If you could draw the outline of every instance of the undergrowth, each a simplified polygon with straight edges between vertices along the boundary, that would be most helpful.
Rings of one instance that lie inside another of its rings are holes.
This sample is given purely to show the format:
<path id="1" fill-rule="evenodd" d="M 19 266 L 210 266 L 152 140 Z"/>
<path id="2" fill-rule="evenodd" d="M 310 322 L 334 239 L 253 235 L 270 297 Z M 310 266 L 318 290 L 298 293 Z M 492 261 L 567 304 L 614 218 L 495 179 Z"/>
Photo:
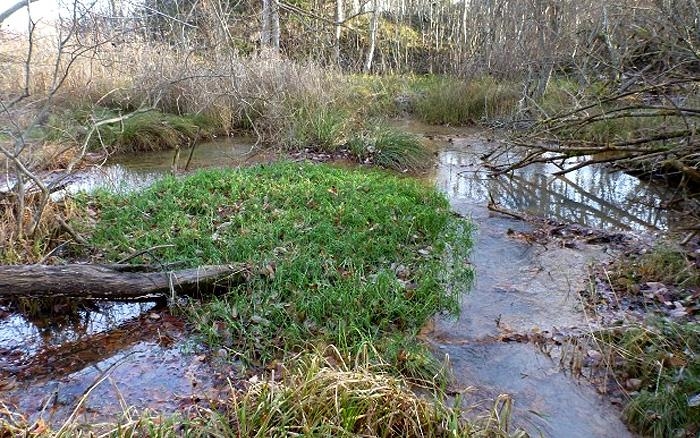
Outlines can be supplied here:
<path id="1" fill-rule="evenodd" d="M 622 381 L 639 380 L 639 389 L 631 394 L 631 399 L 625 408 L 624 415 L 632 429 L 645 436 L 661 437 L 678 436 L 695 436 L 700 430 L 700 323 L 678 323 L 660 319 L 646 322 L 644 325 L 634 324 L 623 329 L 613 329 L 598 333 L 597 337 L 611 348 L 615 362 L 619 364 L 614 371 Z"/>
<path id="2" fill-rule="evenodd" d="M 616 291 L 637 296 L 640 292 L 640 286 L 652 282 L 657 282 L 670 286 L 687 290 L 700 287 L 700 274 L 694 261 L 690 260 L 683 250 L 662 244 L 655 247 L 651 250 L 642 254 L 632 254 L 627 258 L 619 260 L 611 266 L 610 278 Z"/>
<path id="3" fill-rule="evenodd" d="M 354 171 L 288 162 L 233 171 L 219 170 L 202 171 L 183 179 L 167 178 L 142 192 L 124 196 L 101 193 L 87 207 L 100 213 L 91 237 L 92 244 L 103 252 L 107 260 L 117 260 L 134 251 L 164 244 L 174 245 L 159 251 L 157 262 L 177 262 L 190 266 L 243 262 L 251 265 L 254 273 L 246 284 L 232 288 L 228 293 L 191 308 L 189 314 L 204 340 L 212 347 L 253 364 L 264 363 L 286 352 L 301 351 L 310 343 L 335 344 L 342 353 L 352 357 L 367 342 L 390 350 L 402 342 L 409 342 L 425 322 L 438 311 L 457 311 L 457 296 L 463 292 L 472 274 L 463 262 L 471 245 L 469 224 L 454 219 L 443 196 L 417 182 L 374 171 Z M 409 369 L 417 376 L 424 367 L 431 378 L 433 370 L 420 364 L 428 352 L 412 355 L 399 355 L 405 362 L 395 361 L 396 369 Z M 456 286 L 447 288 L 446 271 Z M 406 358 L 416 357 L 414 363 L 405 363 Z"/>
<path id="4" fill-rule="evenodd" d="M 647 251 L 627 255 L 614 261 L 606 272 L 617 303 L 644 309 L 645 319 L 594 333 L 595 337 L 610 355 L 608 362 L 621 386 L 629 390 L 630 399 L 624 411 L 625 419 L 632 429 L 645 436 L 661 437 L 678 436 L 695 436 L 700 430 L 700 325 L 697 321 L 697 292 L 700 280 L 695 262 L 679 247 L 664 243 Z"/>

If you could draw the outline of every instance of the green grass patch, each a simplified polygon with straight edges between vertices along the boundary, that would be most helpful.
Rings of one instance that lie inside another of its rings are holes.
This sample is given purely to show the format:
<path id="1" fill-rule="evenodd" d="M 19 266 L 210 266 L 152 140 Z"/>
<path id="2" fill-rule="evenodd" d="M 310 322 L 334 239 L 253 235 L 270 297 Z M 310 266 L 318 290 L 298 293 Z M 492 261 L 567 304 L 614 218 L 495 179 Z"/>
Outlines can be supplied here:
<path id="1" fill-rule="evenodd" d="M 335 345 L 351 357 L 367 342 L 395 350 L 398 337 L 409 343 L 428 318 L 440 311 L 457 312 L 457 296 L 465 290 L 472 274 L 464 263 L 471 245 L 469 224 L 452 216 L 446 199 L 432 188 L 412 180 L 399 178 L 377 171 L 360 171 L 293 163 L 282 163 L 237 170 L 206 170 L 183 179 L 168 178 L 142 192 L 124 196 L 100 193 L 90 202 L 100 217 L 92 232 L 91 242 L 113 261 L 135 251 L 163 244 L 175 245 L 160 252 L 158 262 L 181 262 L 187 266 L 240 262 L 253 265 L 255 274 L 242 286 L 232 287 L 229 293 L 190 309 L 196 327 L 209 345 L 253 363 L 265 362 L 286 352 L 302 350 L 309 342 Z M 420 373 L 415 369 L 416 360 L 410 365 L 412 373 Z"/>

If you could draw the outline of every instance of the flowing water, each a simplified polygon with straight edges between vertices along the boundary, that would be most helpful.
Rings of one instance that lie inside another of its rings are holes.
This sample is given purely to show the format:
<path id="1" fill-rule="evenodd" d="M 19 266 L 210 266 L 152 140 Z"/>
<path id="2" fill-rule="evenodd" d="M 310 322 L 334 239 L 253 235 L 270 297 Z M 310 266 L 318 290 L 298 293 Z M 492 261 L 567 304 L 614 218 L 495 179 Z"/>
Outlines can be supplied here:
<path id="1" fill-rule="evenodd" d="M 472 260 L 478 274 L 474 288 L 463 296 L 461 316 L 457 319 L 435 319 L 428 339 L 437 352 L 448 355 L 454 371 L 455 387 L 464 388 L 465 402 L 485 405 L 500 394 L 511 394 L 515 404 L 514 421 L 534 434 L 554 437 L 599 436 L 621 437 L 629 434 L 619 418 L 619 412 L 586 382 L 570 377 L 557 363 L 528 343 L 502 342 L 504 333 L 555 332 L 585 328 L 588 323 L 578 301 L 578 291 L 585 287 L 587 264 L 610 257 L 603 246 L 546 247 L 510 237 L 513 231 L 528 231 L 528 224 L 490 212 L 485 206 L 491 200 L 506 208 L 610 230 L 663 230 L 673 225 L 673 218 L 659 208 L 660 194 L 640 181 L 622 173 L 610 173 L 601 168 L 589 168 L 555 179 L 547 166 L 532 167 L 507 177 L 491 178 L 478 157 L 495 145 L 483 133 L 442 131 L 429 134 L 439 147 L 435 185 L 448 196 L 455 211 L 473 219 L 478 228 Z M 148 407 L 167 412 L 183 409 L 214 388 L 226 376 L 219 376 L 192 349 L 181 320 L 150 304 L 99 303 L 96 308 L 84 310 L 71 320 L 35 321 L 0 309 L 0 398 L 30 416 L 65 418 L 95 382 L 99 382 L 76 413 L 85 421 L 119 411 L 125 406 Z M 88 190 L 103 187 L 113 190 L 130 190 L 148 185 L 170 169 L 173 153 L 152 153 L 119 159 L 70 186 L 67 191 Z M 235 167 L 260 159 L 251 157 L 251 144 L 227 140 L 197 146 L 190 167 Z M 429 128 L 412 125 L 405 128 L 424 132 Z"/>
<path id="2" fill-rule="evenodd" d="M 597 227 L 638 230 L 665 226 L 668 220 L 661 211 L 639 209 L 636 202 L 659 202 L 658 198 L 637 180 L 622 173 L 609 174 L 602 169 L 587 169 L 562 179 L 549 177 L 547 168 L 529 168 L 509 177 L 490 178 L 478 157 L 493 146 L 477 135 L 453 139 L 439 154 L 436 181 L 437 187 L 448 195 L 454 210 L 473 219 L 478 227 L 472 258 L 476 271 L 476 284 L 462 299 L 460 316 L 457 320 L 437 318 L 428 337 L 436 350 L 448 356 L 453 369 L 455 384 L 465 390 L 465 402 L 488 408 L 499 394 L 509 394 L 514 401 L 514 422 L 535 436 L 568 437 L 622 437 L 630 435 L 619 417 L 619 410 L 604 398 L 587 382 L 574 378 L 554 360 L 529 343 L 501 341 L 516 339 L 509 334 L 547 333 L 552 335 L 585 329 L 589 324 L 579 304 L 578 293 L 586 287 L 586 275 L 589 264 L 609 257 L 604 247 L 593 245 L 577 245 L 574 249 L 553 245 L 547 247 L 508 236 L 529 230 L 527 223 L 488 211 L 487 205 L 490 200 L 506 208 Z"/>

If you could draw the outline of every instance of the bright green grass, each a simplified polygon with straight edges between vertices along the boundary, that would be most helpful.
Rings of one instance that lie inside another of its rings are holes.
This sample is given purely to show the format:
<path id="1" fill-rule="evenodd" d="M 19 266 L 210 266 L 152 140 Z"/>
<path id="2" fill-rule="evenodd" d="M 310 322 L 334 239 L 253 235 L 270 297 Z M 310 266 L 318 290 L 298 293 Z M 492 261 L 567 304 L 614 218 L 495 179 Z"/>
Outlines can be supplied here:
<path id="1" fill-rule="evenodd" d="M 213 347 L 223 349 L 231 358 L 240 357 L 251 363 L 264 362 L 285 352 L 302 350 L 308 343 L 336 345 L 344 354 L 353 355 L 367 342 L 385 347 L 389 355 L 405 358 L 407 354 L 396 354 L 397 346 L 414 336 L 427 319 L 439 311 L 457 311 L 457 296 L 465 290 L 472 275 L 464 263 L 471 244 L 470 235 L 471 225 L 451 215 L 446 198 L 418 182 L 374 171 L 357 171 L 294 163 L 280 163 L 235 171 L 225 170 L 203 171 L 184 179 L 168 178 L 142 192 L 125 196 L 102 193 L 93 200 L 100 217 L 90 241 L 104 252 L 107 259 L 115 260 L 133 251 L 163 244 L 175 245 L 161 250 L 158 262 L 181 262 L 188 266 L 240 262 L 252 264 L 254 274 L 245 285 L 234 287 L 226 294 L 192 308 L 191 317 L 205 340 Z M 394 364 L 416 375 L 424 359 L 415 353 L 412 363 Z"/>

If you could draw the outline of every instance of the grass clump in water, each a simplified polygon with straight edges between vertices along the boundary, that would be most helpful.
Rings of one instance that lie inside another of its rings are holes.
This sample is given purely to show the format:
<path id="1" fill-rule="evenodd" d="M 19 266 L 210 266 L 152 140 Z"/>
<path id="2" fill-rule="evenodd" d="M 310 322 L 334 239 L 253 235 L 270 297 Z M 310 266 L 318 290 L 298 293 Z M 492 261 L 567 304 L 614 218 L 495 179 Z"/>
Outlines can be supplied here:
<path id="1" fill-rule="evenodd" d="M 240 436 L 330 436 L 423 437 L 512 436 L 496 422 L 492 421 L 496 414 L 481 422 L 469 423 L 460 418 L 461 410 L 447 404 L 445 395 L 438 392 L 434 400 L 417 396 L 403 380 L 379 371 L 369 362 L 349 364 L 332 359 L 335 354 L 324 356 L 314 354 L 301 358 L 291 370 L 286 370 L 282 381 L 263 381 L 253 383 L 242 396 L 233 401 L 228 424 L 237 423 L 236 433 Z"/>
<path id="2" fill-rule="evenodd" d="M 361 161 L 375 164 L 387 168 L 403 171 L 416 171 L 425 169 L 432 162 L 430 153 L 422 143 L 418 136 L 389 126 L 381 122 L 376 122 L 358 136 L 353 137 L 348 144 L 350 152 Z"/>
<path id="3" fill-rule="evenodd" d="M 430 79 L 427 83 L 418 85 L 418 94 L 415 105 L 415 114 L 426 123 L 458 126 L 472 124 L 483 119 L 508 116 L 515 110 L 519 97 L 518 91 L 512 84 L 499 82 L 492 78 L 485 78 L 473 80 L 469 82 L 447 77 L 436 77 Z"/>
<path id="4" fill-rule="evenodd" d="M 122 153 L 133 152 L 166 150 L 188 145 L 195 141 L 208 136 L 212 133 L 211 124 L 205 117 L 194 115 L 179 115 L 164 113 L 157 111 L 150 111 L 141 113 L 135 113 L 122 121 L 100 127 L 98 133 L 92 141 L 96 144 L 101 144 L 114 151 Z"/>
<path id="5" fill-rule="evenodd" d="M 310 343 L 332 344 L 351 357 L 367 342 L 378 345 L 394 335 L 411 340 L 421 327 L 437 311 L 457 311 L 457 298 L 472 276 L 464 262 L 470 246 L 470 225 L 454 218 L 444 197 L 418 182 L 374 171 L 358 171 L 294 163 L 280 163 L 235 171 L 225 170 L 203 171 L 183 179 L 168 178 L 142 192 L 125 196 L 100 194 L 91 205 L 101 216 L 92 233 L 92 243 L 103 250 L 109 260 L 116 260 L 131 252 L 163 244 L 175 245 L 161 250 L 160 263 L 177 262 L 190 266 L 239 262 L 249 263 L 255 273 L 245 285 L 232 287 L 228 293 L 191 309 L 193 321 L 209 345 L 254 364 L 265 362 L 286 352 L 303 350 Z M 447 271 L 454 286 L 447 289 Z"/>
<path id="6" fill-rule="evenodd" d="M 333 153 L 346 143 L 352 121 L 348 111 L 329 105 L 316 108 L 302 107 L 295 111 L 290 120 L 289 133 L 287 137 L 288 146 L 294 149 L 302 149 L 307 148 L 322 152 Z"/>

